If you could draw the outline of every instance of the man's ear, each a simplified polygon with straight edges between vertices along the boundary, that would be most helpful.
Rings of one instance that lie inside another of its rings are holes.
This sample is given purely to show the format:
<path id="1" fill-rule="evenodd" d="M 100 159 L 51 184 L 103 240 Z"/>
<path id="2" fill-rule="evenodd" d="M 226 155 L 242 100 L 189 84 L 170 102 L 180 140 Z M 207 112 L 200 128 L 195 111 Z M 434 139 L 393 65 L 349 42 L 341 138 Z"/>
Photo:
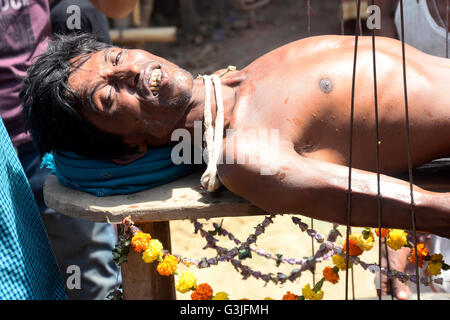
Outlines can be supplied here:
<path id="1" fill-rule="evenodd" d="M 118 158 L 112 159 L 113 162 L 120 165 L 125 165 L 144 157 L 148 150 L 148 148 L 147 144 L 143 143 L 135 146 L 138 147 L 138 148 L 136 152 L 132 154 L 127 154 L 122 156 Z"/>

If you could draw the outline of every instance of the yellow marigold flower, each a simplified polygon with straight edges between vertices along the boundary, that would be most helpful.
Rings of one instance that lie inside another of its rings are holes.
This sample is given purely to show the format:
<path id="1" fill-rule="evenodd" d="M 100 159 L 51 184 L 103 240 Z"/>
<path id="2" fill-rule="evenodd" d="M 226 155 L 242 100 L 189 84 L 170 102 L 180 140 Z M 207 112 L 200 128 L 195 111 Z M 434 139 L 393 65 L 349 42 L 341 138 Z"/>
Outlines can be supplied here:
<path id="1" fill-rule="evenodd" d="M 178 258 L 172 255 L 166 255 L 163 260 L 158 264 L 157 269 L 158 273 L 161 275 L 165 276 L 169 276 L 173 274 L 176 271 L 178 262 Z"/>
<path id="2" fill-rule="evenodd" d="M 355 235 L 354 240 L 355 238 L 356 243 L 359 247 L 361 250 L 366 251 L 373 249 L 374 239 L 372 232 L 370 232 L 368 237 L 365 239 L 363 234 L 359 234 Z"/>
<path id="3" fill-rule="evenodd" d="M 287 292 L 284 296 L 283 294 L 282 300 L 298 300 L 298 295 L 294 295 L 296 294 L 289 292 L 291 291 L 287 291 Z"/>
<path id="4" fill-rule="evenodd" d="M 317 293 L 312 290 L 309 284 L 306 284 L 302 289 L 302 294 L 305 299 L 310 300 L 322 300 L 323 298 L 324 292 L 321 290 L 320 289 Z"/>
<path id="5" fill-rule="evenodd" d="M 183 271 L 181 274 L 179 279 L 176 284 L 176 290 L 182 293 L 185 293 L 196 288 L 196 279 L 192 271 Z"/>
<path id="6" fill-rule="evenodd" d="M 338 283 L 338 282 L 340 278 L 338 274 L 336 273 L 334 268 L 328 266 L 326 267 L 325 267 L 323 271 L 323 275 L 326 281 L 328 281 L 334 284 Z"/>
<path id="7" fill-rule="evenodd" d="M 274 299 L 270 297 L 266 297 L 262 300 L 274 300 Z"/>
<path id="8" fill-rule="evenodd" d="M 346 258 L 342 255 L 338 254 L 334 254 L 332 258 L 333 263 L 341 270 L 343 271 L 346 270 Z M 352 263 L 350 259 L 349 261 L 349 268 L 353 267 L 352 266 Z"/>
<path id="9" fill-rule="evenodd" d="M 433 254 L 430 259 L 427 266 L 427 270 L 431 276 L 432 275 L 435 276 L 440 274 L 441 273 L 441 269 L 443 265 L 443 255 L 441 254 Z"/>
<path id="10" fill-rule="evenodd" d="M 223 291 L 219 291 L 221 292 L 215 293 L 217 294 L 212 297 L 212 300 L 229 300 L 229 294 Z"/>
<path id="11" fill-rule="evenodd" d="M 151 239 L 151 238 L 150 234 L 142 232 L 138 232 L 138 233 L 134 235 L 131 241 L 131 244 L 134 250 L 139 253 L 146 250 Z"/>
<path id="12" fill-rule="evenodd" d="M 142 257 L 145 263 L 150 263 L 156 260 L 160 257 L 163 247 L 162 243 L 159 240 L 155 239 L 151 239 L 149 243 L 147 249 L 143 252 Z"/>
<path id="13" fill-rule="evenodd" d="M 403 247 L 407 242 L 407 234 L 404 230 L 398 229 L 391 229 L 389 233 L 389 236 L 386 242 L 389 247 L 395 250 L 397 250 Z"/>

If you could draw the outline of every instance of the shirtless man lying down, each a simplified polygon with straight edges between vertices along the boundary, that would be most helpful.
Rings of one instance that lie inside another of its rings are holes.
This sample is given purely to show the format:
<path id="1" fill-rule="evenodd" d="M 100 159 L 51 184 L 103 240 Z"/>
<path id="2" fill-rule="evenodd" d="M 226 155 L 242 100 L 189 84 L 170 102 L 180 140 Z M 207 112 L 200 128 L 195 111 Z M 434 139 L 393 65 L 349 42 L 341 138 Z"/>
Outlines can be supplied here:
<path id="1" fill-rule="evenodd" d="M 353 36 L 318 36 L 293 42 L 268 53 L 241 70 L 228 72 L 221 78 L 224 107 L 224 129 L 233 129 L 242 143 L 236 144 L 233 135 L 224 139 L 222 153 L 250 156 L 258 155 L 258 147 L 276 154 L 275 175 L 261 175 L 262 162 L 267 165 L 268 158 L 241 164 L 219 164 L 217 176 L 228 189 L 267 211 L 275 213 L 295 213 L 346 225 L 350 120 L 354 42 Z M 106 157 L 124 163 L 137 159 L 146 153 L 148 146 L 170 143 L 171 133 L 178 128 L 193 130 L 194 122 L 203 120 L 205 96 L 204 80 L 192 78 L 191 74 L 166 60 L 141 50 L 128 50 L 96 43 L 85 35 L 63 38 L 52 43 L 47 52 L 29 70 L 24 92 L 25 108 L 33 136 L 41 152 L 63 149 L 94 157 Z M 408 171 L 407 145 L 403 88 L 401 42 L 380 37 L 376 39 L 377 79 L 378 87 L 382 208 L 382 226 L 411 229 L 409 183 L 393 177 Z M 431 56 L 407 46 L 406 58 L 412 165 L 416 167 L 435 159 L 450 156 L 450 103 L 447 92 L 450 81 L 450 60 Z M 354 104 L 355 108 L 354 121 L 351 225 L 377 227 L 377 191 L 374 92 L 371 37 L 361 37 L 359 41 Z M 450 238 L 450 192 L 436 193 L 414 186 L 415 213 L 417 229 Z M 279 130 L 279 139 L 276 147 L 269 143 L 259 144 L 255 129 Z M 215 117 L 215 91 L 211 88 L 213 121 Z"/>

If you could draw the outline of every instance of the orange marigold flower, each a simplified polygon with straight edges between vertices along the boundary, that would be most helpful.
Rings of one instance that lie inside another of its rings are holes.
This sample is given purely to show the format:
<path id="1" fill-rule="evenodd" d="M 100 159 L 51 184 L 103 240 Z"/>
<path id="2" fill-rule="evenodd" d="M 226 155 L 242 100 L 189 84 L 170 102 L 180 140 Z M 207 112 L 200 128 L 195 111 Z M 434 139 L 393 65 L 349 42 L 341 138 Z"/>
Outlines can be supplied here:
<path id="1" fill-rule="evenodd" d="M 423 266 L 423 262 L 425 257 L 427 257 L 429 253 L 424 243 L 418 243 L 417 246 L 418 265 L 421 269 Z M 410 256 L 408 259 L 411 263 L 415 264 L 415 249 L 413 248 Z"/>
<path id="2" fill-rule="evenodd" d="M 291 291 L 287 291 L 287 292 L 284 296 L 283 294 L 282 300 L 298 300 L 298 295 L 294 295 L 296 294 L 289 292 Z"/>
<path id="3" fill-rule="evenodd" d="M 350 235 L 349 238 L 349 244 L 350 242 L 349 251 L 349 255 L 352 256 L 358 256 L 362 254 L 363 252 L 363 251 L 358 245 L 354 235 Z M 348 243 L 346 242 L 345 242 L 343 248 L 345 253 L 347 249 L 346 245 Z"/>
<path id="4" fill-rule="evenodd" d="M 381 237 L 384 238 L 382 237 L 387 237 L 389 233 L 389 229 L 383 228 L 381 228 Z M 379 236 L 379 232 L 378 228 L 375 228 L 375 232 L 377 236 Z"/>
<path id="5" fill-rule="evenodd" d="M 178 258 L 172 255 L 166 255 L 163 260 L 158 264 L 157 269 L 158 273 L 161 275 L 165 276 L 169 276 L 173 274 L 176 271 L 178 262 Z"/>
<path id="6" fill-rule="evenodd" d="M 131 244 L 134 250 L 139 253 L 146 250 L 151 239 L 151 238 L 150 234 L 142 232 L 137 232 L 133 237 L 131 241 Z"/>
<path id="7" fill-rule="evenodd" d="M 339 283 L 338 282 L 340 278 L 334 268 L 327 266 L 329 267 L 324 268 L 323 273 L 325 280 L 330 282 L 333 284 Z"/>
<path id="8" fill-rule="evenodd" d="M 213 291 L 211 287 L 206 283 L 202 283 L 201 285 L 200 283 L 191 295 L 191 299 L 194 300 L 211 300 L 211 299 L 213 295 Z"/>

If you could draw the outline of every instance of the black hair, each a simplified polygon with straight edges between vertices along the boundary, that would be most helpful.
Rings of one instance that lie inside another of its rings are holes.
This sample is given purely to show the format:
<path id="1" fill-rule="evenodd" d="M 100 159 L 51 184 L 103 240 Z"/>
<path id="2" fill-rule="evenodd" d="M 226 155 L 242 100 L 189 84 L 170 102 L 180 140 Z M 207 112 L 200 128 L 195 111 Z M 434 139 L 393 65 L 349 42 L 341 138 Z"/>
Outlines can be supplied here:
<path id="1" fill-rule="evenodd" d="M 38 57 L 28 70 L 20 96 L 23 101 L 24 114 L 26 121 L 26 128 L 32 135 L 33 141 L 41 156 L 53 150 L 62 150 L 71 151 L 83 156 L 96 158 L 111 159 L 137 151 L 122 141 L 123 137 L 103 132 L 96 128 L 82 116 L 81 111 L 86 104 L 80 95 L 69 87 L 67 83 L 69 76 L 89 58 L 89 54 L 109 48 L 111 45 L 97 41 L 92 35 L 84 33 L 66 35 L 54 35 L 54 39 L 50 41 L 46 52 Z"/>

